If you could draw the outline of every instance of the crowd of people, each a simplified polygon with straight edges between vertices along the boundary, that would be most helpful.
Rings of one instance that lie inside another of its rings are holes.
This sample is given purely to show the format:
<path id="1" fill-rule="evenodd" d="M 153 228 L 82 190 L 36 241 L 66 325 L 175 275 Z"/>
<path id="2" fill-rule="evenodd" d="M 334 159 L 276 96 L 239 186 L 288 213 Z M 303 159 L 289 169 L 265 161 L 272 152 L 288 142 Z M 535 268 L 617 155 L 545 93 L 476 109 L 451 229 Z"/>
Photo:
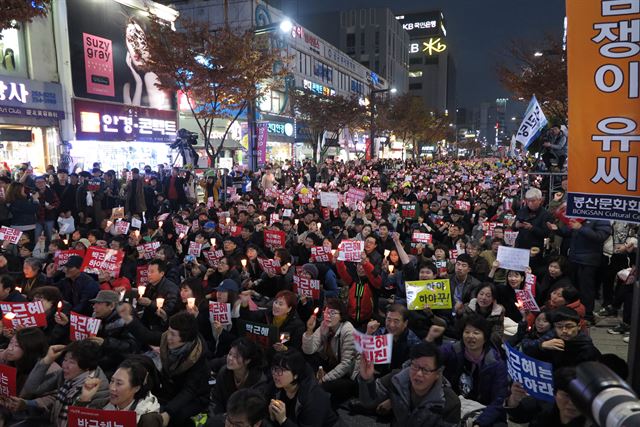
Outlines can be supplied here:
<path id="1" fill-rule="evenodd" d="M 534 426 L 585 426 L 588 418 L 576 409 L 567 390 L 580 362 L 599 361 L 626 378 L 626 362 L 612 354 L 601 354 L 589 336 L 589 328 L 602 317 L 623 315 L 620 324 L 608 331 L 628 341 L 638 226 L 620 222 L 569 219 L 565 216 L 566 178 L 548 193 L 525 161 L 488 158 L 471 160 L 411 161 L 387 160 L 268 165 L 257 172 L 212 170 L 200 175 L 187 170 L 162 167 L 103 172 L 97 163 L 92 170 L 74 173 L 50 166 L 46 174 L 35 176 L 28 163 L 0 176 L 0 225 L 22 232 L 18 242 L 3 241 L 0 257 L 0 302 L 42 302 L 46 315 L 45 327 L 14 327 L 3 321 L 0 363 L 17 368 L 17 394 L 0 398 L 0 416 L 6 426 L 67 426 L 69 407 L 80 406 L 117 411 L 134 411 L 139 426 L 327 426 L 345 423 L 344 413 L 368 415 L 396 426 L 506 426 L 509 420 Z M 554 402 L 538 401 L 507 374 L 506 344 L 538 360 L 553 363 Z M 449 280 L 451 309 L 409 309 L 407 281 Z M 393 336 L 391 363 L 376 364 L 357 350 L 357 334 Z M 124 255 L 117 271 L 85 269 L 84 256 L 95 247 Z M 496 256 L 501 245 L 529 250 L 530 260 L 524 271 L 502 268 Z M 95 335 L 75 341 L 69 332 L 73 312 L 102 320 Z M 358 259 L 342 260 L 337 250 L 343 241 L 361 241 L 363 249 Z M 266 343 L 247 332 L 246 322 L 277 330 L 277 338 Z M 210 315 L 209 302 L 230 304 L 230 320 L 224 323 Z M 297 279 L 319 280 L 318 296 L 300 295 Z M 535 311 L 523 306 L 516 292 L 528 289 L 539 308 Z M 284 245 L 275 246 L 264 237 L 269 229 L 284 232 Z M 60 252 L 76 251 L 59 264 Z M 324 198 L 322 193 L 332 193 L 339 204 Z M 131 225 L 125 231 L 117 225 L 124 220 Z M 415 232 L 430 238 L 416 242 Z"/>

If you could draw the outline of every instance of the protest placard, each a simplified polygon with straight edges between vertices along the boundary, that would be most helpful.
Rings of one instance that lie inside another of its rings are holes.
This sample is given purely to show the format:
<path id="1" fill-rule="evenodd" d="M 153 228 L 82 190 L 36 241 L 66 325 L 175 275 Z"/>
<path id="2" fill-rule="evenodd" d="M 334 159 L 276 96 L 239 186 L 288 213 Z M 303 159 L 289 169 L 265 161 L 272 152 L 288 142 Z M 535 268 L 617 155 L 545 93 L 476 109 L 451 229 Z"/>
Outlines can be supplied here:
<path id="1" fill-rule="evenodd" d="M 54 266 L 56 270 L 59 270 L 61 266 L 65 265 L 65 264 L 71 256 L 79 256 L 83 258 L 84 254 L 82 250 L 57 250 L 54 255 Z"/>
<path id="2" fill-rule="evenodd" d="M 13 244 L 17 244 L 19 240 L 23 233 L 19 230 L 10 227 L 2 226 L 0 228 L 0 241 L 7 241 Z"/>
<path id="3" fill-rule="evenodd" d="M 493 235 L 493 230 L 500 224 L 495 222 L 483 222 L 482 225 L 482 229 L 486 237 L 492 237 Z"/>
<path id="4" fill-rule="evenodd" d="M 286 236 L 285 232 L 281 230 L 273 230 L 265 229 L 263 233 L 264 237 L 264 244 L 268 249 L 274 250 L 285 246 Z"/>
<path id="5" fill-rule="evenodd" d="M 362 260 L 362 253 L 364 250 L 364 242 L 355 240 L 343 240 L 338 247 L 338 255 L 337 259 L 340 261 L 361 262 Z"/>
<path id="6" fill-rule="evenodd" d="M 500 268 L 506 270 L 525 271 L 529 265 L 530 251 L 527 249 L 512 248 L 507 246 L 499 246 L 496 258 L 500 264 Z"/>
<path id="7" fill-rule="evenodd" d="M 114 221 L 118 219 L 121 219 L 125 217 L 124 207 L 114 207 L 116 208 L 112 208 L 112 211 L 111 220 Z"/>
<path id="8" fill-rule="evenodd" d="M 320 192 L 320 203 L 322 207 L 326 207 L 334 209 L 339 209 L 339 194 L 334 192 Z"/>
<path id="9" fill-rule="evenodd" d="M 233 237 L 237 237 L 241 234 L 243 227 L 239 225 L 231 225 L 227 227 L 227 232 Z"/>
<path id="10" fill-rule="evenodd" d="M 231 315 L 231 305 L 228 303 L 221 303 L 213 301 L 209 301 L 209 314 L 210 322 L 212 323 L 215 321 L 219 322 L 223 325 L 228 325 L 232 324 Z"/>
<path id="11" fill-rule="evenodd" d="M 140 219 L 133 217 L 131 220 L 131 227 L 139 229 L 143 228 L 142 227 L 142 222 Z"/>
<path id="12" fill-rule="evenodd" d="M 293 279 L 294 285 L 294 291 L 302 297 L 309 297 L 315 300 L 320 299 L 320 281 L 315 279 L 311 279 L 294 275 Z"/>
<path id="13" fill-rule="evenodd" d="M 293 216 L 292 209 L 284 209 L 282 215 L 283 218 L 291 218 Z"/>
<path id="14" fill-rule="evenodd" d="M 375 364 L 386 364 L 391 363 L 393 340 L 393 334 L 379 335 L 369 335 L 353 330 L 353 337 L 356 350 L 359 353 L 369 361 L 373 362 Z"/>
<path id="15" fill-rule="evenodd" d="M 136 285 L 138 286 L 142 285 L 147 286 L 148 284 L 148 265 L 143 265 L 141 266 L 137 266 L 136 269 Z"/>
<path id="16" fill-rule="evenodd" d="M 530 290 L 526 289 L 521 290 L 515 290 L 515 295 L 518 303 L 525 311 L 532 312 L 539 312 L 540 310 L 538 305 L 535 299 Z"/>
<path id="17" fill-rule="evenodd" d="M 99 248 L 91 246 L 87 249 L 81 269 L 81 271 L 88 273 L 97 274 L 101 271 L 104 271 L 108 273 L 113 277 L 117 277 L 119 273 L 124 257 L 124 252 L 111 249 Z"/>
<path id="18" fill-rule="evenodd" d="M 142 244 L 143 245 L 138 245 L 136 248 L 141 255 L 142 255 L 144 259 L 153 259 L 155 255 L 157 250 L 160 246 L 160 242 L 156 241 L 155 242 L 151 242 Z"/>
<path id="19" fill-rule="evenodd" d="M 120 220 L 122 221 L 117 221 L 115 224 L 115 228 L 116 234 L 125 235 L 128 233 L 130 227 L 130 223 L 126 221 Z"/>
<path id="20" fill-rule="evenodd" d="M 330 262 L 333 257 L 332 253 L 330 249 L 322 246 L 316 246 L 311 248 L 311 255 L 310 260 L 312 263 L 321 262 Z"/>
<path id="21" fill-rule="evenodd" d="M 278 340 L 278 329 L 276 326 L 242 320 L 243 319 L 238 319 L 239 336 L 243 336 L 269 350 Z"/>
<path id="22" fill-rule="evenodd" d="M 0 309 L 3 314 L 3 326 L 7 329 L 11 329 L 33 327 L 43 327 L 47 326 L 46 313 L 42 301 L 36 301 L 32 302 L 0 302 Z M 7 316 L 8 312 L 12 315 Z"/>
<path id="23" fill-rule="evenodd" d="M 281 273 L 281 268 L 279 260 L 272 259 L 258 258 L 258 263 L 263 271 L 268 274 L 276 275 Z"/>
<path id="24" fill-rule="evenodd" d="M 356 204 L 357 202 L 361 202 L 365 200 L 367 193 L 365 190 L 351 187 L 345 195 L 345 203 L 349 205 L 350 204 Z"/>
<path id="25" fill-rule="evenodd" d="M 181 234 L 183 237 L 187 235 L 189 231 L 190 226 L 188 225 L 183 224 L 179 223 L 176 223 L 175 226 L 175 230 L 179 237 Z"/>
<path id="26" fill-rule="evenodd" d="M 223 250 L 215 250 L 211 249 L 209 250 L 204 252 L 204 255 L 207 260 L 208 263 L 211 268 L 217 269 L 218 267 L 219 262 L 224 256 Z"/>
<path id="27" fill-rule="evenodd" d="M 519 233 L 518 231 L 505 231 L 504 234 L 504 240 L 506 244 L 507 245 L 511 247 L 515 245 L 516 240 Z"/>
<path id="28" fill-rule="evenodd" d="M 92 337 L 97 335 L 102 319 L 90 317 L 71 311 L 69 319 L 70 321 L 70 341 L 77 341 Z"/>
<path id="29" fill-rule="evenodd" d="M 461 200 L 456 200 L 454 204 L 455 209 L 464 211 L 469 212 L 471 208 L 471 204 L 469 201 Z"/>
<path id="30" fill-rule="evenodd" d="M 17 395 L 17 368 L 3 364 L 0 364 L 0 397 L 9 397 Z"/>
<path id="31" fill-rule="evenodd" d="M 505 348 L 507 355 L 507 366 L 509 375 L 513 381 L 520 383 L 533 398 L 549 402 L 554 402 L 553 385 L 553 379 L 552 374 L 553 368 L 551 363 L 540 361 L 522 353 L 505 343 Z"/>
<path id="32" fill-rule="evenodd" d="M 194 241 L 190 241 L 192 242 L 189 242 L 188 255 L 191 255 L 197 258 L 200 256 L 202 249 L 203 244 L 202 243 L 198 243 Z"/>
<path id="33" fill-rule="evenodd" d="M 85 427 L 137 427 L 136 411 L 114 410 L 103 410 L 84 407 L 69 406 L 68 411 L 68 426 Z"/>
<path id="34" fill-rule="evenodd" d="M 407 307 L 411 310 L 421 310 L 428 307 L 432 309 L 452 309 L 452 304 L 451 291 L 449 279 L 434 279 L 436 280 L 418 281 L 410 281 L 406 282 L 406 287 Z"/>
<path id="35" fill-rule="evenodd" d="M 404 203 L 400 203 L 400 209 L 401 209 L 400 213 L 402 218 L 417 218 L 419 211 L 418 204 L 416 203 L 410 203 L 402 202 Z"/>
<path id="36" fill-rule="evenodd" d="M 452 249 L 454 250 L 449 250 L 449 260 L 454 263 L 456 262 L 458 256 L 462 253 L 464 253 L 465 252 L 457 249 Z"/>
<path id="37" fill-rule="evenodd" d="M 426 245 L 431 244 L 433 238 L 432 234 L 428 233 L 425 233 L 414 231 L 412 235 L 412 243 L 422 243 Z"/>

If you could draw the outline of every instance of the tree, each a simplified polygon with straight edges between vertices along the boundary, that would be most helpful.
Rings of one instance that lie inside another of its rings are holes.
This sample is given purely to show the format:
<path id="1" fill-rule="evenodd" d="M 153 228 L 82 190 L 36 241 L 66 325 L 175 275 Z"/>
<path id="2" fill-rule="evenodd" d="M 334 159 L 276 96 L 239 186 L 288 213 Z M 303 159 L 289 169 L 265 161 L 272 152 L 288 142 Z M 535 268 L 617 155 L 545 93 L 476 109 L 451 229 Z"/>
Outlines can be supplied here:
<path id="1" fill-rule="evenodd" d="M 0 12 L 0 31 L 10 28 L 16 28 L 20 22 L 31 22 L 34 18 L 46 16 L 51 5 L 51 0 L 2 0 L 2 6 Z"/>
<path id="2" fill-rule="evenodd" d="M 534 94 L 538 98 L 547 118 L 552 122 L 566 122 L 568 107 L 567 76 L 567 64 L 566 57 L 561 42 L 548 35 L 541 46 L 529 41 L 517 40 L 511 41 L 507 51 L 507 57 L 497 67 L 497 73 L 502 84 L 518 99 L 530 99 Z"/>
<path id="3" fill-rule="evenodd" d="M 293 91 L 291 95 L 293 109 L 298 120 L 302 123 L 306 133 L 313 147 L 314 158 L 316 162 L 323 157 L 328 147 L 322 145 L 322 139 L 325 131 L 334 132 L 337 136 L 346 128 L 354 129 L 363 127 L 366 123 L 367 115 L 366 109 L 361 105 L 356 97 L 348 98 L 336 95 L 330 96 L 319 94 L 307 89 L 302 91 L 298 90 Z"/>
<path id="4" fill-rule="evenodd" d="M 281 83 L 281 79 L 286 75 L 286 66 L 281 66 L 288 59 L 282 57 L 280 50 L 272 47 L 264 39 L 267 35 L 256 36 L 251 30 L 235 30 L 227 26 L 211 31 L 206 23 L 182 18 L 175 24 L 181 31 L 175 31 L 165 22 L 152 15 L 147 38 L 134 40 L 137 54 L 144 56 L 149 69 L 157 75 L 160 88 L 184 93 L 200 131 L 204 137 L 205 150 L 213 164 L 219 155 L 231 127 L 240 116 L 247 111 L 250 102 L 260 98 L 272 88 Z M 217 147 L 211 142 L 211 135 L 216 119 L 229 119 L 228 125 Z"/>

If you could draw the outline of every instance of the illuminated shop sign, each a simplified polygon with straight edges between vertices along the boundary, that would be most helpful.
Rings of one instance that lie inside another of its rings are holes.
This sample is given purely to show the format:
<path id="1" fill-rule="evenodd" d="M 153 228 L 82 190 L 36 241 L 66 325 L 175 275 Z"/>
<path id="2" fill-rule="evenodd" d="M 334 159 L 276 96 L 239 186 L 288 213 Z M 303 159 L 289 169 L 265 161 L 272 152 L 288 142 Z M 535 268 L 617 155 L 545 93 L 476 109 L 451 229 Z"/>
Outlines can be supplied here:
<path id="1" fill-rule="evenodd" d="M 161 142 L 167 143 L 175 141 L 177 125 L 175 112 L 169 111 L 81 100 L 74 100 L 74 114 L 76 129 L 76 140 L 124 141 Z"/>
<path id="2" fill-rule="evenodd" d="M 304 89 L 308 89 L 318 94 L 321 94 L 327 96 L 332 96 L 336 94 L 335 90 L 326 86 L 303 79 L 303 85 Z"/>
<path id="3" fill-rule="evenodd" d="M 0 76 L 0 115 L 13 115 L 27 117 L 55 119 L 64 119 L 62 88 L 59 84 L 43 82 L 7 76 Z"/>

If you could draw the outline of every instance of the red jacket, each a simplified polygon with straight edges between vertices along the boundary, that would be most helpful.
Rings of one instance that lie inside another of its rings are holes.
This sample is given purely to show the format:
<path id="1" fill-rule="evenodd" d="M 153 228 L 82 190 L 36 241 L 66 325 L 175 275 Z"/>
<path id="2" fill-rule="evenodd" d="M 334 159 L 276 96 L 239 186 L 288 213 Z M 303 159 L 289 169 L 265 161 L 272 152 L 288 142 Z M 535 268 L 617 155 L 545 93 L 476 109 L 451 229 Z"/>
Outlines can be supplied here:
<path id="1" fill-rule="evenodd" d="M 369 261 L 362 264 L 368 280 L 359 282 L 354 281 L 344 262 L 338 261 L 336 265 L 339 276 L 349 288 L 347 311 L 350 318 L 356 323 L 361 323 L 372 318 L 374 305 L 372 286 L 377 289 L 380 289 L 382 285 L 382 277 L 373 275 L 374 267 Z"/>

